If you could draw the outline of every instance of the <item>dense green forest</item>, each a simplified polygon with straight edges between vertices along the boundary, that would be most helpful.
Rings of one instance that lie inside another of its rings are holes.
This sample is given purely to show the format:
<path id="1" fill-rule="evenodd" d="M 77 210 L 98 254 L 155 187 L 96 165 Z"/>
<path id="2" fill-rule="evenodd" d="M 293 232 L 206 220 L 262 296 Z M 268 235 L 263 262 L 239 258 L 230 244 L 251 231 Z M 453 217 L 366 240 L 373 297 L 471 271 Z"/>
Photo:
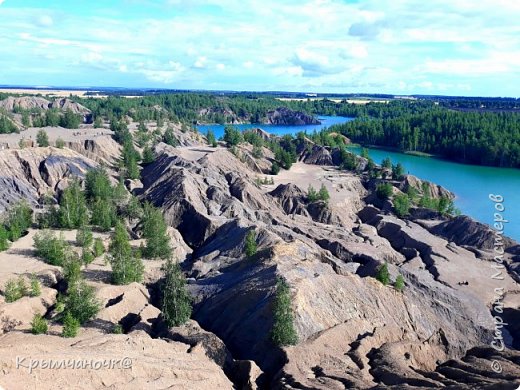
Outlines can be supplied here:
<path id="1" fill-rule="evenodd" d="M 335 131 L 349 137 L 352 141 L 368 145 L 375 145 L 389 147 L 394 147 L 402 151 L 417 151 L 441 155 L 446 158 L 467 163 L 508 167 L 520 167 L 520 114 L 501 112 L 503 113 L 460 112 L 437 108 L 433 108 L 418 112 L 404 113 L 400 116 L 383 119 L 369 118 L 365 117 L 340 125 L 333 126 L 329 131 Z"/>

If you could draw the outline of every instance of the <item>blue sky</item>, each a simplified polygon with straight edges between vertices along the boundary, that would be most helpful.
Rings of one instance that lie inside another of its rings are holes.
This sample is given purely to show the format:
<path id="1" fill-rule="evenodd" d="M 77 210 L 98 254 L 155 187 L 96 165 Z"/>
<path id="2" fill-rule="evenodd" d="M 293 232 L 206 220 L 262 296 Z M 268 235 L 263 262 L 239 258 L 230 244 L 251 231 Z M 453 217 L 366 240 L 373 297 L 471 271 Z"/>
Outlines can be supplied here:
<path id="1" fill-rule="evenodd" d="M 472 95 L 520 97 L 520 1 L 510 0 L 352 0 L 107 0 L 79 0 L 72 2 L 53 0 L 0 0 L 0 84 L 19 85 L 94 86 L 244 90 L 281 90 L 314 92 Z"/>

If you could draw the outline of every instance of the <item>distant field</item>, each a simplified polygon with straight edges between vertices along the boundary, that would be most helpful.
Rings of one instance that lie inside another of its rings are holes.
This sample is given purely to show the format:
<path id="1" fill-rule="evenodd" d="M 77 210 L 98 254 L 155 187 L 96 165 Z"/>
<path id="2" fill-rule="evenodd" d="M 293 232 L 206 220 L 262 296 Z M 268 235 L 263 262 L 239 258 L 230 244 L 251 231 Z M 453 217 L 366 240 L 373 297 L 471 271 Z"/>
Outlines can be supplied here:
<path id="1" fill-rule="evenodd" d="M 47 89 L 49 90 L 43 89 L 14 89 L 8 88 L 6 89 L 0 89 L 0 93 L 16 94 L 35 95 L 48 95 L 58 97 L 67 97 L 71 95 L 77 96 L 84 97 L 88 91 L 84 90 L 55 90 Z"/>
<path id="2" fill-rule="evenodd" d="M 371 102 L 388 103 L 389 101 L 390 100 L 386 100 L 374 98 L 367 98 L 365 99 L 346 99 L 347 102 L 353 104 L 366 104 Z M 310 97 L 308 98 L 278 98 L 278 100 L 283 101 L 296 101 L 317 100 L 322 100 L 326 98 L 324 97 Z M 338 103 L 344 100 L 345 99 L 333 98 L 327 98 L 327 99 L 335 102 Z"/>

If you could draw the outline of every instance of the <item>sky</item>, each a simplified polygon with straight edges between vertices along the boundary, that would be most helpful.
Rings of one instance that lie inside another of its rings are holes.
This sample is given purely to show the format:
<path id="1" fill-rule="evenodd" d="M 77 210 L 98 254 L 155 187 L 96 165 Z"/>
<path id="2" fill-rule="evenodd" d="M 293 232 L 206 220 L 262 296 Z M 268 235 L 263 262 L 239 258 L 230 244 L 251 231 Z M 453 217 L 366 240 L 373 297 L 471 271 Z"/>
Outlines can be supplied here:
<path id="1" fill-rule="evenodd" d="M 54 0 L 0 0 L 0 85 L 152 88 L 350 93 L 431 94 L 476 96 L 520 96 L 520 2 L 515 0 L 163 0 L 78 0 L 69 2 Z"/>

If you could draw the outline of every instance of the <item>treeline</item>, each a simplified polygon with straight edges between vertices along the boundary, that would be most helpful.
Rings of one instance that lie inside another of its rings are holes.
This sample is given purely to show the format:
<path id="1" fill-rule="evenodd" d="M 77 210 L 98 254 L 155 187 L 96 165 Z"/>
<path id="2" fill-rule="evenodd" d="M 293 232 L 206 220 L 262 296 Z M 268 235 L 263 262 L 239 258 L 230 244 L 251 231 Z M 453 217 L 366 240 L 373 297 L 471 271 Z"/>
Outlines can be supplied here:
<path id="1" fill-rule="evenodd" d="M 520 115 L 512 113 L 494 113 L 458 112 L 446 110 L 433 109 L 418 113 L 408 113 L 397 117 L 384 120 L 378 119 L 360 119 L 332 127 L 330 131 L 338 132 L 359 143 L 397 148 L 402 151 L 416 151 L 440 155 L 448 159 L 475 164 L 508 167 L 520 167 Z"/>

